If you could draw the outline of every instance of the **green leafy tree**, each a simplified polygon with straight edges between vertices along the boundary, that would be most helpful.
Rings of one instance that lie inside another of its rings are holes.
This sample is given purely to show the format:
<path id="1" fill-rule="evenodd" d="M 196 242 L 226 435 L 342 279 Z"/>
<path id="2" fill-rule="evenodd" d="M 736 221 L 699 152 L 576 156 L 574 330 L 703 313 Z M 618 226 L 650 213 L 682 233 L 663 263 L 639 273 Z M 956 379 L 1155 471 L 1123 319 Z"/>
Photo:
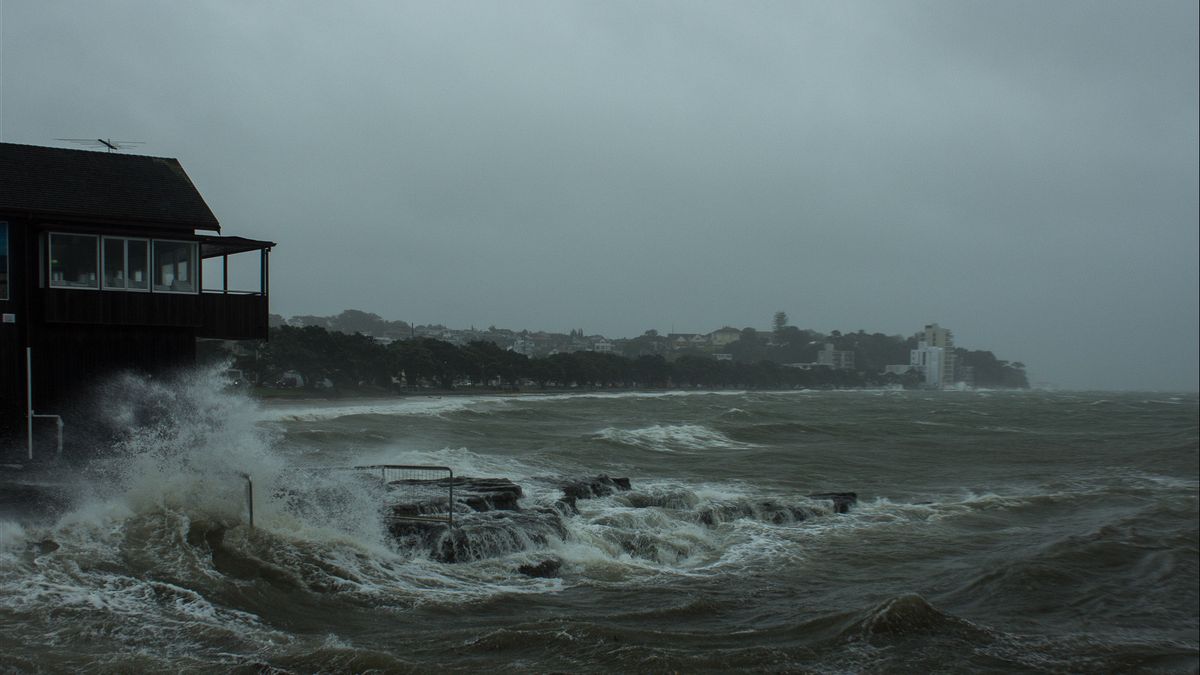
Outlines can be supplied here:
<path id="1" fill-rule="evenodd" d="M 430 352 L 434 370 L 433 375 L 441 387 L 445 389 L 453 389 L 457 381 L 467 376 L 470 364 L 460 349 L 451 343 L 425 337 L 424 342 L 426 347 Z"/>
<path id="2" fill-rule="evenodd" d="M 403 375 L 404 383 L 410 387 L 416 387 L 427 381 L 435 379 L 436 369 L 433 359 L 433 354 L 426 344 L 424 339 L 394 341 L 388 346 L 389 362 L 389 371 L 398 376 Z"/>
<path id="3" fill-rule="evenodd" d="M 775 313 L 773 320 L 773 330 L 776 342 L 781 344 L 784 337 L 784 330 L 788 324 L 788 315 L 783 311 L 779 311 Z"/>
<path id="4" fill-rule="evenodd" d="M 670 381 L 671 367 L 662 355 L 655 354 L 638 356 L 631 367 L 633 384 L 644 387 L 666 387 Z"/>
<path id="5" fill-rule="evenodd" d="M 734 360 L 748 362 L 755 362 L 766 358 L 768 350 L 765 342 L 753 328 L 744 328 L 741 333 L 739 339 L 726 346 L 725 351 L 733 356 Z"/>
<path id="6" fill-rule="evenodd" d="M 1007 361 L 997 359 L 991 351 L 977 350 L 973 351 L 957 348 L 955 352 L 960 366 L 973 367 L 976 386 L 983 387 L 1012 388 L 1028 388 L 1029 386 L 1023 363 L 1017 362 L 1011 364 Z"/>

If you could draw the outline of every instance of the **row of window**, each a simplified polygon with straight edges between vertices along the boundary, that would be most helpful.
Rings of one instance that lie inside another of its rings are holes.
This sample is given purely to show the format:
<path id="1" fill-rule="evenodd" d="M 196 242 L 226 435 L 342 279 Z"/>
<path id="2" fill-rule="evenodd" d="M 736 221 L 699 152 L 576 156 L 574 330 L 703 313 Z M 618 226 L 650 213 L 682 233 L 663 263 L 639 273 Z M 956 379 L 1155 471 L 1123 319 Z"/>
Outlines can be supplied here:
<path id="1" fill-rule="evenodd" d="M 50 233 L 49 238 L 49 286 L 60 288 L 120 290 L 189 293 L 198 293 L 198 246 L 196 242 L 109 237 L 93 235 Z"/>

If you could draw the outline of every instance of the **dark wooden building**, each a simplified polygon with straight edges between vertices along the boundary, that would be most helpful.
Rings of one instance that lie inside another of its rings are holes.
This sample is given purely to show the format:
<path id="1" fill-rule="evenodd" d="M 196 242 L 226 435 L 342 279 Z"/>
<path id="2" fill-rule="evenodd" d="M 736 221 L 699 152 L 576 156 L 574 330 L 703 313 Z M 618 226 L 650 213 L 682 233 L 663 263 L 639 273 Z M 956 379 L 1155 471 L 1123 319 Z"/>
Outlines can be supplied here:
<path id="1" fill-rule="evenodd" d="M 86 408 L 93 384 L 117 370 L 157 373 L 195 363 L 197 338 L 266 339 L 268 326 L 268 253 L 274 243 L 220 235 L 219 223 L 176 159 L 0 143 L 0 445 L 0 451 L 14 448 L 27 456 L 31 438 L 43 438 L 38 429 L 63 423 L 69 443 L 86 433 Z M 258 290 L 233 292 L 229 286 L 229 255 L 259 255 Z M 205 260 L 210 270 L 218 268 L 220 279 L 204 279 Z M 54 453 L 54 448 L 34 447 L 36 457 Z"/>

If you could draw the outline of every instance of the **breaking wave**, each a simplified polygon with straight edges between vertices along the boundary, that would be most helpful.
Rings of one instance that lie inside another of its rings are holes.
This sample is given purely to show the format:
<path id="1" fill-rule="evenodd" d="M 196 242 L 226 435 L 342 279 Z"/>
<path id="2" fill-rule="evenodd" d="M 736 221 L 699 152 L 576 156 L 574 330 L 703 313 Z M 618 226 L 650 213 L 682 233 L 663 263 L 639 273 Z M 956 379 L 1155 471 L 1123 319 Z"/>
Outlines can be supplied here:
<path id="1" fill-rule="evenodd" d="M 318 421 L 361 415 L 406 416 L 440 416 L 469 410 L 493 408 L 505 405 L 509 400 L 502 397 L 468 396 L 450 396 L 446 397 L 417 397 L 395 400 L 360 402 L 274 402 L 262 407 L 257 413 L 258 419 L 271 422 Z"/>
<path id="2" fill-rule="evenodd" d="M 719 432 L 703 426 L 702 425 L 655 425 L 635 429 L 605 428 L 596 433 L 596 437 L 612 443 L 658 452 L 696 451 L 714 449 L 743 449 L 755 447 L 753 444 L 738 442 Z"/>

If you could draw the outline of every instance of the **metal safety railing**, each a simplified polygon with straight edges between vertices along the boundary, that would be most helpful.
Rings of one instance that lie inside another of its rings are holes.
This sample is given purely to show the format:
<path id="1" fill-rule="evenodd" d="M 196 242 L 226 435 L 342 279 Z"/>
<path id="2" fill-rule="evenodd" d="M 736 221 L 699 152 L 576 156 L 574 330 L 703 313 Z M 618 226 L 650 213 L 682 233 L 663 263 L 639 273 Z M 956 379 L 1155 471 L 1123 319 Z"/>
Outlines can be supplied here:
<path id="1" fill-rule="evenodd" d="M 403 520 L 444 523 L 453 528 L 454 522 L 454 476 L 452 468 L 440 466 L 380 464 L 345 467 L 341 469 L 365 472 L 378 476 L 387 489 L 393 509 L 391 516 L 392 520 Z M 253 480 L 250 474 L 240 471 L 237 475 L 245 481 L 244 492 L 249 528 L 255 528 L 255 501 Z"/>
<path id="2" fill-rule="evenodd" d="M 31 409 L 29 413 L 31 419 L 51 419 L 55 421 L 56 427 L 56 458 L 61 460 L 63 453 L 63 442 L 64 422 L 61 416 L 54 414 L 46 414 L 34 413 Z M 32 429 L 31 428 L 28 456 L 31 461 L 33 458 Z"/>
<path id="3" fill-rule="evenodd" d="M 376 473 L 388 489 L 389 497 L 396 497 L 391 518 L 395 520 L 405 520 L 431 522 L 443 522 L 452 527 L 454 523 L 454 476 L 452 468 L 441 466 L 384 464 L 355 466 L 351 469 Z"/>
<path id="4" fill-rule="evenodd" d="M 27 424 L 27 457 L 31 462 L 34 458 L 34 419 L 55 419 L 57 435 L 57 447 L 56 458 L 61 460 L 63 451 L 63 437 L 64 423 L 62 417 L 56 414 L 42 414 L 34 412 L 33 399 L 33 379 L 32 348 L 27 347 L 25 351 L 26 361 L 26 402 Z"/>

